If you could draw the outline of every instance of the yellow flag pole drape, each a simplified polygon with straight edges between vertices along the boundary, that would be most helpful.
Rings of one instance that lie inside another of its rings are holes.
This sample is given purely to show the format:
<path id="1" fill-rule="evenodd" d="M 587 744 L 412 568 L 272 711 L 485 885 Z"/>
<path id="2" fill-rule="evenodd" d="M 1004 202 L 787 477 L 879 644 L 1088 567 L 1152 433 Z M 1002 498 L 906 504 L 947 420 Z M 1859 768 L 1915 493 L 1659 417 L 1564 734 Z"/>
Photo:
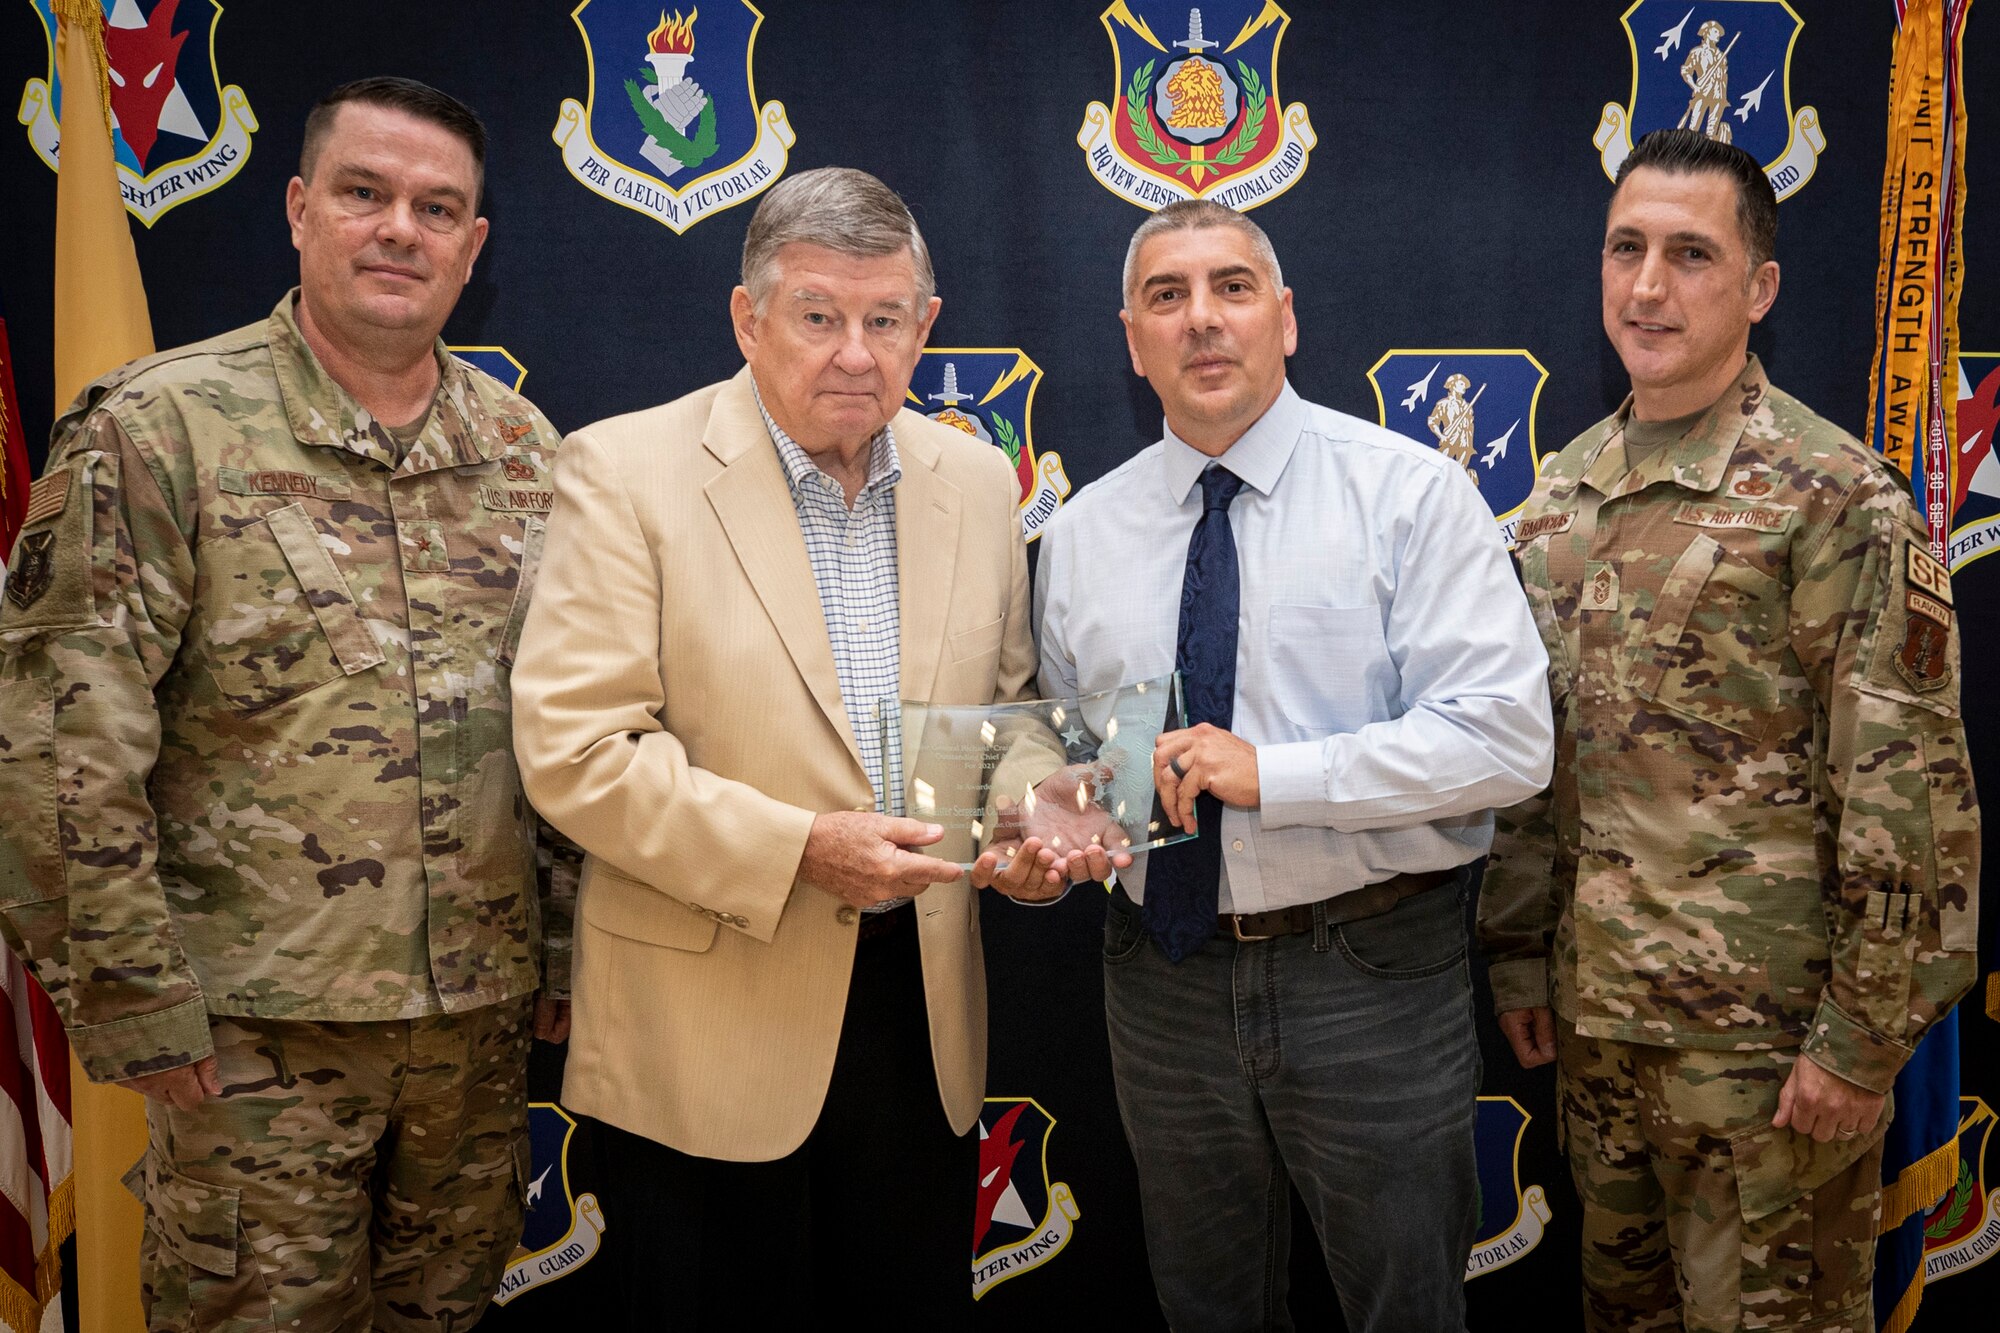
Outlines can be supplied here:
<path id="1" fill-rule="evenodd" d="M 149 314 L 119 180 L 111 134 L 103 9 L 97 0 L 56 0 L 61 97 L 60 148 L 56 211 L 53 350 L 56 404 L 67 405 L 88 382 L 121 364 L 154 351 Z M 137 1266 L 142 1217 L 138 1203 L 123 1186 L 121 1176 L 145 1152 L 146 1128 L 143 1099 L 129 1090 L 90 1083 L 72 1057 L 75 1204 L 80 1333 L 129 1333 L 142 1327 Z"/>

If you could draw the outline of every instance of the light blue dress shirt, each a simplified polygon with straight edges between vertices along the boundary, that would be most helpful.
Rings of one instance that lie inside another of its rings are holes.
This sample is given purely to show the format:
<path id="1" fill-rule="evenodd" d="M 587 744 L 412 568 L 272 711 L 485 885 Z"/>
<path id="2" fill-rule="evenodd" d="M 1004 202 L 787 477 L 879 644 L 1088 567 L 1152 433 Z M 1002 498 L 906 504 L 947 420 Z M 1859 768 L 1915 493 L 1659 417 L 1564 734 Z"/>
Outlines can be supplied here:
<path id="1" fill-rule="evenodd" d="M 1230 509 L 1242 580 L 1233 733 L 1257 746 L 1261 809 L 1224 809 L 1222 911 L 1250 914 L 1323 899 L 1399 874 L 1450 868 L 1484 855 L 1492 842 L 1492 810 L 1538 794 L 1549 781 L 1554 752 L 1545 654 L 1490 511 L 1460 465 L 1395 433 L 1302 400 L 1287 383 L 1273 407 L 1220 458 L 1246 484 Z M 1036 595 L 1041 693 L 1053 697 L 1100 691 L 1173 671 L 1187 543 L 1203 507 L 1197 478 L 1212 460 L 1169 433 L 1071 499 L 1044 527 Z M 1119 877 L 1135 900 L 1143 898 L 1145 855 Z"/>

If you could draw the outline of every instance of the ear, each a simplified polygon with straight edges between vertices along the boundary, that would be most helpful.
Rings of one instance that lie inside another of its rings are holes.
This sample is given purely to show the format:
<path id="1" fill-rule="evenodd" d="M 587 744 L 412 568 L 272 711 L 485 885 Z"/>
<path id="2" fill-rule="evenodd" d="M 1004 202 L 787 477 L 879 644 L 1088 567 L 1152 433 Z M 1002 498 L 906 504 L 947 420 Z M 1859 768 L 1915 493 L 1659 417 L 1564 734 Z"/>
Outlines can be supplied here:
<path id="1" fill-rule="evenodd" d="M 733 289 L 730 300 L 730 317 L 739 348 L 746 362 L 754 362 L 757 343 L 756 315 L 752 299 L 745 286 L 739 285 Z"/>
<path id="2" fill-rule="evenodd" d="M 1132 315 L 1128 309 L 1120 309 L 1119 318 L 1123 326 L 1129 355 L 1134 373 L 1144 379 L 1147 373 L 1134 338 Z"/>
<path id="3" fill-rule="evenodd" d="M 1295 354 L 1298 341 L 1298 329 L 1293 304 L 1293 290 L 1287 286 L 1283 291 L 1281 298 L 1284 354 L 1289 357 Z"/>
<path id="4" fill-rule="evenodd" d="M 1775 302 L 1780 286 L 1780 266 L 1774 259 L 1761 264 L 1752 274 L 1750 279 L 1751 297 L 1749 320 L 1753 324 L 1761 321 Z"/>
<path id="5" fill-rule="evenodd" d="M 475 219 L 473 227 L 473 238 L 471 247 L 466 259 L 464 270 L 461 276 L 461 284 L 469 282 L 475 262 L 482 251 L 489 232 L 488 218 L 480 217 Z"/>
<path id="6" fill-rule="evenodd" d="M 927 345 L 930 332 L 941 309 L 942 299 L 934 295 L 929 300 L 917 329 L 917 341 L 919 349 Z"/>
<path id="7" fill-rule="evenodd" d="M 306 187 L 301 177 L 293 176 L 286 187 L 286 211 L 292 243 L 296 249 L 301 249 Z"/>

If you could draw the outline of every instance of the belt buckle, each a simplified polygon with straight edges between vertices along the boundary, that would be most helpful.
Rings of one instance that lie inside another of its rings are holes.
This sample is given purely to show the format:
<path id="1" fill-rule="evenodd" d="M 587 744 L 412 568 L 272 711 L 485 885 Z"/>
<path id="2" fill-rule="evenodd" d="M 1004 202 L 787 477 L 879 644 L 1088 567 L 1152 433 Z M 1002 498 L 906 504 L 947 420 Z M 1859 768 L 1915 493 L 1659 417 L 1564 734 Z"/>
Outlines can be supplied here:
<path id="1" fill-rule="evenodd" d="M 1233 935 L 1238 942 L 1263 942 L 1277 937 L 1271 934 L 1251 935 L 1244 934 L 1241 923 L 1245 914 L 1231 914 L 1230 919 Z"/>

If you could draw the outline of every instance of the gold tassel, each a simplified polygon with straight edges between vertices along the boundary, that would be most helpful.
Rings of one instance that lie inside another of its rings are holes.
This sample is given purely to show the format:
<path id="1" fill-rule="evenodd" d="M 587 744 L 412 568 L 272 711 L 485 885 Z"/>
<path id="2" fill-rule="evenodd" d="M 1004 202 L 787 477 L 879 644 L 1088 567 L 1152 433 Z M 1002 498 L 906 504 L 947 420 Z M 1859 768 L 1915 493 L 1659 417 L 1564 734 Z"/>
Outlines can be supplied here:
<path id="1" fill-rule="evenodd" d="M 67 26 L 70 37 L 82 36 L 88 44 L 93 64 L 97 74 L 99 96 L 107 131 L 114 125 L 109 94 L 108 58 L 104 42 L 105 16 L 102 6 L 95 0 L 52 0 L 52 12 L 59 22 Z"/>
<path id="2" fill-rule="evenodd" d="M 1960 1166 L 1958 1138 L 1954 1136 L 1950 1141 L 1903 1169 L 1896 1180 L 1883 1186 L 1878 1235 L 1885 1235 L 1895 1230 L 1914 1213 L 1929 1209 L 1957 1184 Z"/>
<path id="3" fill-rule="evenodd" d="M 1908 1286 L 1887 1319 L 1880 1327 L 1877 1333 L 1908 1333 L 1921 1303 L 1926 1279 L 1926 1266 L 1921 1256 Z"/>

